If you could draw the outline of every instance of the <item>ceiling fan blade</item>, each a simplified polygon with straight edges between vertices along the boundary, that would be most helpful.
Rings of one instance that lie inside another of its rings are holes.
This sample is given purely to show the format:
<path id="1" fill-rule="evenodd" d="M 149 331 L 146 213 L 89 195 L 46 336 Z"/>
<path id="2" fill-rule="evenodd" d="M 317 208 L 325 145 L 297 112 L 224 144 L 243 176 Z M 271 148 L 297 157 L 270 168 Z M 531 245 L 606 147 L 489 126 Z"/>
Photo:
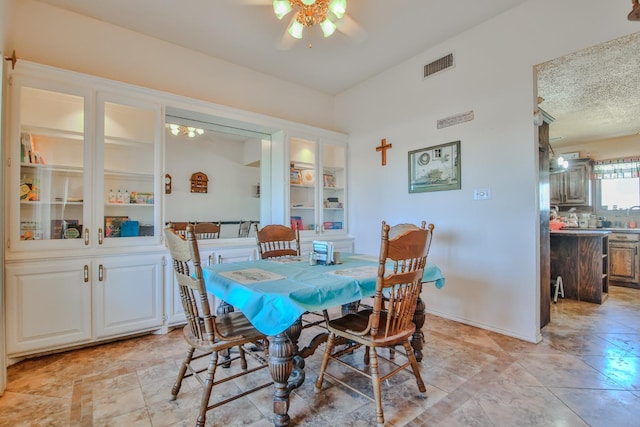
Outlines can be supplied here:
<path id="1" fill-rule="evenodd" d="M 362 43 L 368 36 L 366 31 L 359 23 L 349 16 L 350 15 L 345 14 L 342 19 L 338 20 L 336 23 L 337 30 L 343 33 L 353 40 L 356 43 Z"/>
<path id="2" fill-rule="evenodd" d="M 294 13 L 288 22 L 283 31 L 278 41 L 276 46 L 278 50 L 289 50 L 293 47 L 297 40 L 288 33 L 288 30 L 293 22 L 296 18 L 296 14 Z"/>

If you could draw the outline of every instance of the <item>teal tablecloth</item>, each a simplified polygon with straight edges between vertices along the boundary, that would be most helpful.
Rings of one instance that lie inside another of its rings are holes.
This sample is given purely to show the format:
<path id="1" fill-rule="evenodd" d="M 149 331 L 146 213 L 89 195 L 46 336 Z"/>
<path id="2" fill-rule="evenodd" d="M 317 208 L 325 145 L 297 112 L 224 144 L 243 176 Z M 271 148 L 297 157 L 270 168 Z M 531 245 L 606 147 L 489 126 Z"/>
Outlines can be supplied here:
<path id="1" fill-rule="evenodd" d="M 293 324 L 300 315 L 307 311 L 315 311 L 335 307 L 374 295 L 377 271 L 377 260 L 373 257 L 351 255 L 342 253 L 342 264 L 326 266 L 322 265 L 310 266 L 307 257 L 286 261 L 278 260 L 263 260 L 217 264 L 203 267 L 205 283 L 207 291 L 241 310 L 258 330 L 266 335 L 275 335 L 283 331 Z M 423 277 L 423 282 L 433 282 L 438 289 L 444 285 L 444 277 L 438 267 L 428 262 Z"/>

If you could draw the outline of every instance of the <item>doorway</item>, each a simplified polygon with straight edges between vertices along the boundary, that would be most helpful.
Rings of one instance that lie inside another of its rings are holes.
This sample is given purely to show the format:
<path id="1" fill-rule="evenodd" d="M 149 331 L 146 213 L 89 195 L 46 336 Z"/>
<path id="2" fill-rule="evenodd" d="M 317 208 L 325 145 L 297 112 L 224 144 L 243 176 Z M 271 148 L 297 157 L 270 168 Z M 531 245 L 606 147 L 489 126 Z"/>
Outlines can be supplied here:
<path id="1" fill-rule="evenodd" d="M 537 81 L 538 104 L 548 115 L 547 120 L 548 126 L 539 128 L 540 229 L 540 328 L 550 321 L 550 305 L 542 301 L 550 301 L 549 202 L 549 159 L 565 153 L 579 153 L 579 157 L 600 160 L 640 155 L 640 75 L 637 71 L 638 54 L 637 49 L 640 42 L 640 31 L 611 41 L 587 48 L 535 66 Z M 600 213 L 594 200 L 591 206 L 578 206 L 580 210 Z M 565 206 L 560 210 L 567 210 L 572 206 Z"/>

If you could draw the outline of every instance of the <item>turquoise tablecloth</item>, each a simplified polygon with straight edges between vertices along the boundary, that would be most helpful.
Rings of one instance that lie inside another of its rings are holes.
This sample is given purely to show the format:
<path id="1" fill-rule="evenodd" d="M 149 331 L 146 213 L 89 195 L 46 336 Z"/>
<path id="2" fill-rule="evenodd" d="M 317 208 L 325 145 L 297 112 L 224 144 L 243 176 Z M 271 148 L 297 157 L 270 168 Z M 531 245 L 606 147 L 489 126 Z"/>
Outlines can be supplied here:
<path id="1" fill-rule="evenodd" d="M 326 266 L 322 265 L 310 266 L 307 258 L 300 258 L 283 262 L 283 260 L 263 260 L 217 264 L 203 267 L 205 283 L 207 291 L 241 310 L 258 330 L 266 335 L 275 335 L 290 327 L 303 312 L 330 308 L 372 296 L 375 292 L 377 261 L 374 257 L 367 257 L 342 253 L 342 264 Z M 439 268 L 429 262 L 423 276 L 423 282 L 433 282 L 438 289 L 444 285 L 444 278 Z"/>

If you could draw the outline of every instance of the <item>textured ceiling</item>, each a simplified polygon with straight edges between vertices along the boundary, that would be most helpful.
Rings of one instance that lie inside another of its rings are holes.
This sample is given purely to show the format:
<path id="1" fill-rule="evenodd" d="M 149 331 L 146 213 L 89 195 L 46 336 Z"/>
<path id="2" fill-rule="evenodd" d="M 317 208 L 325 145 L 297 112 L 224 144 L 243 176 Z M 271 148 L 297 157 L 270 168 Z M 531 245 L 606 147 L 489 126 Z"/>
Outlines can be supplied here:
<path id="1" fill-rule="evenodd" d="M 596 140 L 630 135 L 640 133 L 640 32 L 599 45 L 594 46 L 542 64 L 538 68 L 538 95 L 544 99 L 539 106 L 555 119 L 550 128 L 550 138 L 554 147 Z"/>

